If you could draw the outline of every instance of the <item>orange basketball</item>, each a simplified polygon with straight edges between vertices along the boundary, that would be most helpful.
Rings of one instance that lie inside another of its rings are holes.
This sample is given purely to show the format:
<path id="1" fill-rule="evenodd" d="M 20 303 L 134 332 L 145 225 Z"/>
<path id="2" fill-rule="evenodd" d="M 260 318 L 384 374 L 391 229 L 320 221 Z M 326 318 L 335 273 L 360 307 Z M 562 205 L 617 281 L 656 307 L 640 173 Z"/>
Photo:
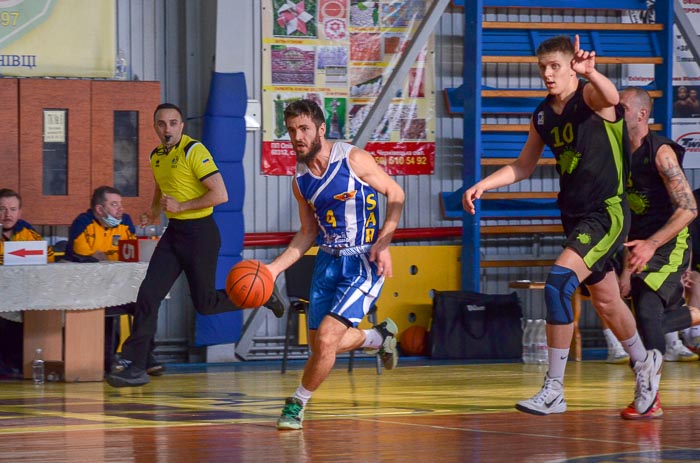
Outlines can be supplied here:
<path id="1" fill-rule="evenodd" d="M 256 308 L 262 306 L 269 299 L 273 292 L 274 284 L 271 273 L 263 263 L 257 260 L 243 260 L 232 267 L 227 276 L 226 283 L 226 292 L 230 300 L 237 306 L 243 308 Z"/>
<path id="2" fill-rule="evenodd" d="M 413 355 L 422 356 L 427 355 L 427 330 L 423 326 L 417 325 L 412 325 L 403 332 L 400 337 L 400 346 L 403 354 L 409 356 Z"/>

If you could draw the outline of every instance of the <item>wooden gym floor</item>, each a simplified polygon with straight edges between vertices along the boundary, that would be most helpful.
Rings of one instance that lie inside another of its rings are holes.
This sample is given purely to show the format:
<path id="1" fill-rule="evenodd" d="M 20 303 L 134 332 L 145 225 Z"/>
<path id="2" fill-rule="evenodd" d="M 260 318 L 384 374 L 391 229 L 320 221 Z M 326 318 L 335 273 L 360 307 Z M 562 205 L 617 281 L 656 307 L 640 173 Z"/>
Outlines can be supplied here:
<path id="1" fill-rule="evenodd" d="M 309 404 L 303 431 L 277 431 L 274 427 L 285 397 L 291 394 L 298 384 L 302 363 L 296 361 L 286 375 L 280 375 L 278 361 L 209 366 L 171 366 L 170 371 L 142 388 L 114 389 L 103 383 L 50 383 L 36 387 L 30 381 L 0 380 L 0 461 L 5 462 L 361 462 L 607 462 L 700 461 L 700 362 L 665 364 L 661 398 L 665 413 L 662 419 L 630 422 L 620 419 L 618 412 L 632 400 L 634 384 L 632 373 L 626 365 L 609 365 L 599 360 L 568 363 L 565 394 L 570 408 L 565 414 L 537 417 L 515 411 L 514 403 L 539 391 L 546 367 L 516 363 L 468 364 L 464 362 L 440 362 L 403 358 L 398 369 L 377 375 L 371 359 L 356 360 L 355 372 L 349 374 L 343 359 Z"/>

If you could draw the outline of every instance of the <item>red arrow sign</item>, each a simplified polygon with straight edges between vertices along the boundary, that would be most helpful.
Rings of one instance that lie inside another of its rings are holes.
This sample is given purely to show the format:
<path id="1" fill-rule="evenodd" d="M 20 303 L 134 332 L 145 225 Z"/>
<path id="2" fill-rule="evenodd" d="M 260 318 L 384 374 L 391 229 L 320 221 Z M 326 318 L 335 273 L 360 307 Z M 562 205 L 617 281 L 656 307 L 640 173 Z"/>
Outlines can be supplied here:
<path id="1" fill-rule="evenodd" d="M 9 252 L 9 254 L 24 258 L 24 257 L 34 255 L 43 255 L 45 251 L 39 250 L 29 250 L 22 248 L 24 249 L 19 249 L 15 251 Z"/>

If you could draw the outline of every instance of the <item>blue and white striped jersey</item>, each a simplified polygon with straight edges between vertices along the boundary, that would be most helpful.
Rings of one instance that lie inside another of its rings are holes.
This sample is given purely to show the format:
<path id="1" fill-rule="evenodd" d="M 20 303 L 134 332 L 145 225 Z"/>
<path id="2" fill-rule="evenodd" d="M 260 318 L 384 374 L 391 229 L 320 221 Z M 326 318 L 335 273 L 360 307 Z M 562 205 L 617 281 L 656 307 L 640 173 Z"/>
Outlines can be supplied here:
<path id="1" fill-rule="evenodd" d="M 330 155 L 329 164 L 325 173 L 320 177 L 313 175 L 305 164 L 299 162 L 296 167 L 296 180 L 302 195 L 314 211 L 320 230 L 316 241 L 318 245 L 333 247 L 351 247 L 374 243 L 379 229 L 379 209 L 377 191 L 359 178 L 352 170 L 349 163 L 349 153 L 355 147 L 351 144 L 339 142 L 333 144 Z"/>

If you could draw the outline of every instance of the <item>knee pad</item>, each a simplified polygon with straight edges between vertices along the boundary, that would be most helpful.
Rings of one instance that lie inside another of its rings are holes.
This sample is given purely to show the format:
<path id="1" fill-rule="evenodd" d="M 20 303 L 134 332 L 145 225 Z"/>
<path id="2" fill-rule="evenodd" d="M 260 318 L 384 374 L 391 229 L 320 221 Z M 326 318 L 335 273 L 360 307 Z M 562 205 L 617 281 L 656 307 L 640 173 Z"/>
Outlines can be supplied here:
<path id="1" fill-rule="evenodd" d="M 571 302 L 572 297 L 579 284 L 578 278 L 572 270 L 558 265 L 554 265 L 551 270 L 548 276 L 545 287 L 545 300 L 547 308 L 547 322 L 550 324 L 568 324 L 573 322 L 573 312 Z"/>

